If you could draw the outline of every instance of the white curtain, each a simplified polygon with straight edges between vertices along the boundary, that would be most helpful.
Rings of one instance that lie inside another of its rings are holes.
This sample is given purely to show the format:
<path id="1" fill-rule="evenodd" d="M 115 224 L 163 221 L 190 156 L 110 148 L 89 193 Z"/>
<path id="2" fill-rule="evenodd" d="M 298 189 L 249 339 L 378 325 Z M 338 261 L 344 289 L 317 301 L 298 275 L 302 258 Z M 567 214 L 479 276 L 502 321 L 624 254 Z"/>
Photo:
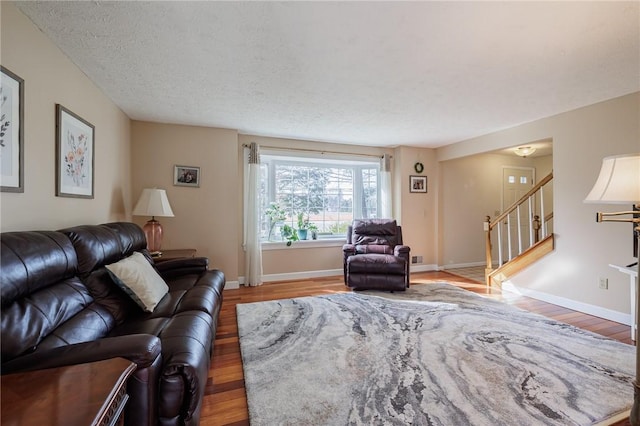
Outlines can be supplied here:
<path id="1" fill-rule="evenodd" d="M 254 141 L 249 147 L 244 149 L 245 158 L 249 161 L 245 170 L 244 213 L 244 240 L 245 262 L 245 285 L 252 286 L 257 286 L 262 284 L 262 275 L 263 271 L 261 246 L 260 237 L 260 172 L 259 147 Z"/>
<path id="2" fill-rule="evenodd" d="M 385 153 L 381 160 L 380 182 L 381 188 L 380 192 L 381 196 L 381 207 L 380 218 L 393 218 L 392 206 L 391 181 L 391 157 Z"/>

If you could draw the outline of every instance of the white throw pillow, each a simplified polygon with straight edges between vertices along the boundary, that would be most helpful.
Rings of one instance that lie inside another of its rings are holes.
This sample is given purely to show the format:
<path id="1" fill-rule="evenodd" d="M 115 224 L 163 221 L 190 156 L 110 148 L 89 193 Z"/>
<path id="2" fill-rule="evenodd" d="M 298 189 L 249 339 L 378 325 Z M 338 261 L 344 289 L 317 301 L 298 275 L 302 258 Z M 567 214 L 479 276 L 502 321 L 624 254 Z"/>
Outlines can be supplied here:
<path id="1" fill-rule="evenodd" d="M 168 291 L 168 286 L 142 254 L 136 251 L 132 255 L 115 263 L 105 266 L 117 285 L 121 287 L 139 306 L 147 312 L 152 312 L 160 301 Z"/>

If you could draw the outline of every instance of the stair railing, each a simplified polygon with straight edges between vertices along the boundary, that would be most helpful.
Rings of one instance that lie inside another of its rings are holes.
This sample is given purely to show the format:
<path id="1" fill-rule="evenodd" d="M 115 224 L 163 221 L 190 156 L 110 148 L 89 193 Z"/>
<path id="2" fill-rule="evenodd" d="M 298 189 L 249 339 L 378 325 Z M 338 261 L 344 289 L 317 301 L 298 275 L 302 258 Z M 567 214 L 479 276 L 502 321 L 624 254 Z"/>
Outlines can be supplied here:
<path id="1" fill-rule="evenodd" d="M 486 253 L 486 275 L 493 271 L 492 244 L 491 236 L 493 231 L 497 236 L 498 252 L 498 265 L 503 265 L 548 236 L 550 234 L 549 227 L 550 222 L 553 218 L 553 211 L 545 215 L 543 188 L 553 180 L 553 171 L 539 182 L 529 191 L 517 201 L 510 206 L 493 220 L 487 215 L 484 224 L 486 239 L 485 249 Z M 521 216 L 522 209 L 526 209 L 528 220 L 528 245 L 523 245 Z M 517 230 L 517 252 L 514 256 L 513 241 L 511 227 L 512 215 L 515 211 Z M 502 224 L 506 225 L 506 257 L 504 253 L 503 228 Z M 537 199 L 539 211 L 535 205 Z"/>

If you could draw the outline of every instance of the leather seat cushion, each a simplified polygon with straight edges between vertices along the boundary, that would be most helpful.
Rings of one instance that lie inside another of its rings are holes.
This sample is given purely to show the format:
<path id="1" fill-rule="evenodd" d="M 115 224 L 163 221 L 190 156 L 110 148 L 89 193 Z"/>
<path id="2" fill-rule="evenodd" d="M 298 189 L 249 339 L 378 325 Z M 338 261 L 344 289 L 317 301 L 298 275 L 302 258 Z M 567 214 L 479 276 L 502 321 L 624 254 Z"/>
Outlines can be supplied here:
<path id="1" fill-rule="evenodd" d="M 347 259 L 347 270 L 348 274 L 377 274 L 400 275 L 404 275 L 406 272 L 406 265 L 404 259 L 388 254 L 368 254 L 366 255 L 360 255 L 352 256 Z"/>

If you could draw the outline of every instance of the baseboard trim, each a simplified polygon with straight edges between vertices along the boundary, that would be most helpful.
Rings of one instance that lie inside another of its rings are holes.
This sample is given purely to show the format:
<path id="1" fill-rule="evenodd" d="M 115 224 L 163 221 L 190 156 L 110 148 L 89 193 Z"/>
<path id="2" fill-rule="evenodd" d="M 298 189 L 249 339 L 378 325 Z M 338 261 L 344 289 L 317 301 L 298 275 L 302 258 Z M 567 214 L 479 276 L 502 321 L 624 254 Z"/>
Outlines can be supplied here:
<path id="1" fill-rule="evenodd" d="M 287 273 L 273 274 L 269 274 L 263 275 L 263 282 L 285 281 L 305 279 L 323 277 L 334 276 L 338 276 L 343 274 L 343 269 L 335 269 L 333 270 L 322 270 L 308 271 Z M 244 276 L 240 276 L 238 281 L 239 285 L 244 285 L 245 281 Z"/>
<path id="2" fill-rule="evenodd" d="M 331 270 L 320 270 L 296 272 L 289 273 L 269 274 L 263 275 L 263 282 L 285 281 L 307 279 L 334 276 L 343 276 L 343 269 L 333 269 Z M 424 265 L 410 265 L 410 272 L 418 272 L 437 271 L 438 269 L 437 265 L 431 264 Z M 237 282 L 236 280 L 237 285 L 244 285 L 245 280 L 242 275 Z M 229 289 L 237 288 L 239 287 L 229 287 Z"/>
<path id="3" fill-rule="evenodd" d="M 632 325 L 631 315 L 601 307 L 561 297 L 538 291 L 516 286 L 508 280 L 502 283 L 502 289 L 546 302 L 591 315 L 630 326 Z"/>
<path id="4" fill-rule="evenodd" d="M 421 272 L 438 271 L 439 269 L 437 265 L 433 264 L 427 264 L 421 265 L 414 264 L 410 265 L 410 272 Z"/>
<path id="5" fill-rule="evenodd" d="M 239 281 L 227 281 L 225 284 L 224 290 L 228 290 L 239 289 L 240 285 Z"/>
<path id="6" fill-rule="evenodd" d="M 456 269 L 459 268 L 476 267 L 481 266 L 486 267 L 486 262 L 481 261 L 479 262 L 461 263 L 457 264 L 453 264 L 441 265 L 438 270 Z M 497 267 L 498 263 L 494 261 L 493 267 Z"/>

